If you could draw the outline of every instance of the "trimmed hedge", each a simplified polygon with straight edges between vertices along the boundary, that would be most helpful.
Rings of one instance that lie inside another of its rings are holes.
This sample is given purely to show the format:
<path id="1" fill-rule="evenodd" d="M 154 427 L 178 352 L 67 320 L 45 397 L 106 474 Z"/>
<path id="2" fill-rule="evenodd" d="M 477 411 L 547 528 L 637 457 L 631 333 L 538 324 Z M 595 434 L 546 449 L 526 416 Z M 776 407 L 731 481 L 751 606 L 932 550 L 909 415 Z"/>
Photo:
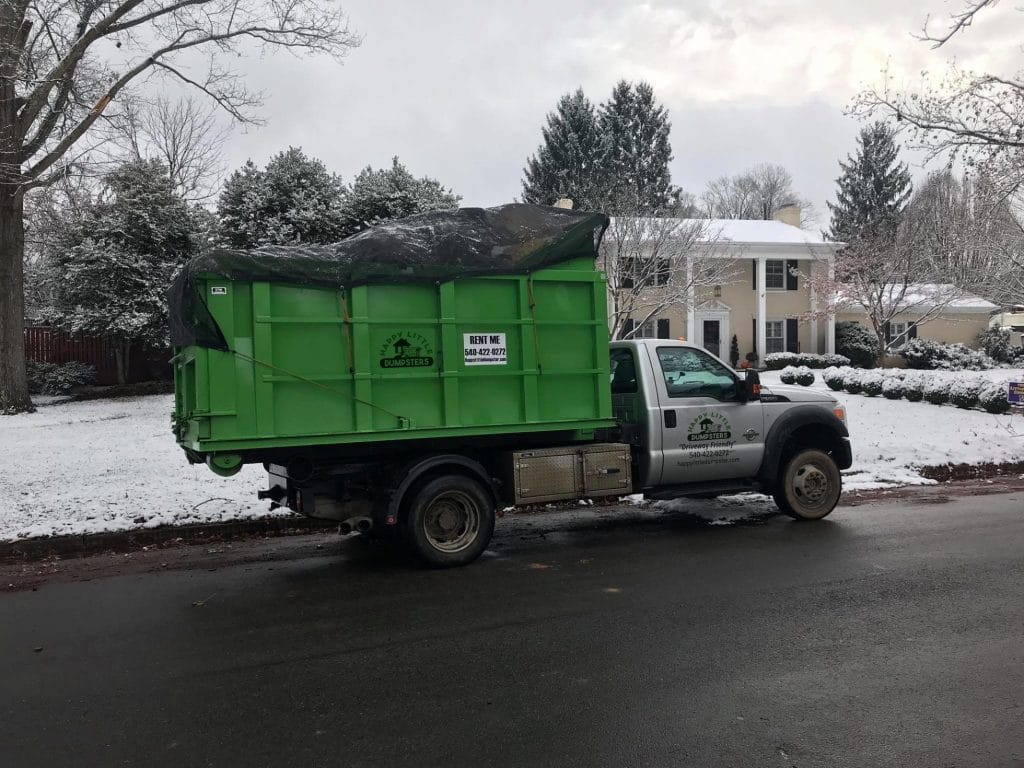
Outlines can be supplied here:
<path id="1" fill-rule="evenodd" d="M 851 363 L 850 359 L 842 355 L 832 354 L 816 355 L 818 354 L 781 352 L 782 353 L 771 353 L 765 356 L 765 364 L 768 370 L 781 370 L 787 367 L 805 367 L 811 369 L 822 369 L 835 366 L 849 366 Z"/>

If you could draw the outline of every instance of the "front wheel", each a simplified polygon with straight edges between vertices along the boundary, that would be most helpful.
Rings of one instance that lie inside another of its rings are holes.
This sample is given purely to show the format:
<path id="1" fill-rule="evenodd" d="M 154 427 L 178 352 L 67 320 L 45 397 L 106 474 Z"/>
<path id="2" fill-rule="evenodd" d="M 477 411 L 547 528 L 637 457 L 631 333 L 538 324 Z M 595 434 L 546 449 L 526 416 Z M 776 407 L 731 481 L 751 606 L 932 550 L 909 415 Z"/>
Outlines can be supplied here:
<path id="1" fill-rule="evenodd" d="M 410 503 L 405 523 L 408 539 L 417 555 L 428 564 L 435 567 L 451 567 L 465 565 L 475 560 L 486 548 L 493 533 L 495 522 L 494 505 L 487 492 L 476 480 L 460 475 L 448 475 L 431 480 L 420 488 Z"/>
<path id="2" fill-rule="evenodd" d="M 833 459 L 821 450 L 809 449 L 797 452 L 782 469 L 773 497 L 780 510 L 791 517 L 802 520 L 818 520 L 828 515 L 837 504 L 841 493 L 841 474 Z"/>

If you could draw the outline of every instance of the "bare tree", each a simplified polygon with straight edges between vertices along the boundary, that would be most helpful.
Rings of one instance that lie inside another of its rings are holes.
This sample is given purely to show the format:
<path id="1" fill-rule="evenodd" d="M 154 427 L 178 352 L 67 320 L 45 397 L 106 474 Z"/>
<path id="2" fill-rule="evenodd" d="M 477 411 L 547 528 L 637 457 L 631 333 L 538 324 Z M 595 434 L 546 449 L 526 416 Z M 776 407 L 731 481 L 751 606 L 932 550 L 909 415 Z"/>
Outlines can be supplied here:
<path id="1" fill-rule="evenodd" d="M 321 0 L 0 0 L 0 413 L 32 410 L 25 376 L 23 266 L 24 242 L 24 195 L 29 189 L 45 186 L 69 174 L 77 162 L 92 149 L 87 140 L 98 120 L 116 118 L 120 98 L 146 78 L 163 77 L 202 92 L 237 121 L 252 121 L 260 99 L 225 62 L 240 55 L 281 48 L 297 53 L 325 54 L 339 59 L 360 42 L 339 7 Z M 197 58 L 206 53 L 206 65 L 197 68 Z"/>
<path id="2" fill-rule="evenodd" d="M 707 299 L 710 288 L 734 281 L 738 272 L 735 260 L 716 256 L 717 236 L 707 220 L 665 217 L 617 216 L 612 219 L 601 246 L 600 259 L 609 283 L 609 318 L 610 334 L 613 339 L 632 337 L 648 322 L 670 309 L 688 311 L 694 303 Z"/>
<path id="3" fill-rule="evenodd" d="M 863 238 L 849 244 L 836 254 L 834 274 L 818 269 L 809 277 L 810 289 L 818 296 L 827 298 L 819 304 L 816 314 L 823 316 L 858 309 L 864 312 L 877 340 L 877 357 L 880 365 L 891 348 L 906 340 L 889 337 L 889 326 L 898 316 L 912 317 L 911 325 L 918 326 L 940 316 L 951 303 L 964 295 L 964 291 L 951 283 L 927 283 L 933 267 L 932 256 L 922 238 L 914 229 L 918 224 L 907 219 L 900 227 L 895 238 L 886 235 Z"/>
<path id="4" fill-rule="evenodd" d="M 735 219 L 753 219 L 770 220 L 778 209 L 789 204 L 801 205 L 803 219 L 809 220 L 812 216 L 811 206 L 794 192 L 792 176 L 784 167 L 776 164 L 760 164 L 738 175 L 720 177 L 709 182 L 701 198 L 706 214 L 712 218 Z"/>
<path id="5" fill-rule="evenodd" d="M 215 103 L 204 104 L 191 97 L 173 101 L 161 95 L 152 100 L 141 98 L 126 100 L 120 119 L 112 124 L 117 140 L 117 160 L 122 160 L 125 154 L 137 160 L 157 159 L 166 167 L 177 192 L 187 201 L 197 202 L 211 198 L 223 172 L 222 155 L 224 145 L 230 133 L 229 128 L 217 120 Z"/>

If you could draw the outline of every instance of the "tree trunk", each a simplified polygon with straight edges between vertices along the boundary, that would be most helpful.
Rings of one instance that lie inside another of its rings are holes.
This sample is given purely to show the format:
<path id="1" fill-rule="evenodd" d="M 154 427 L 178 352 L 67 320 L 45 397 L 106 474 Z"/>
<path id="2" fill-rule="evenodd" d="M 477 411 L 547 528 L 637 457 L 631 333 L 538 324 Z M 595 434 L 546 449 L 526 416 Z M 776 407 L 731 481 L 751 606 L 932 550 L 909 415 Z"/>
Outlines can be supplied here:
<path id="1" fill-rule="evenodd" d="M 21 194 L 13 191 L 9 185 L 0 185 L 0 413 L 6 414 L 33 411 L 27 383 L 24 332 L 24 240 L 23 199 Z"/>
<path id="2" fill-rule="evenodd" d="M 126 385 L 129 373 L 131 341 L 119 341 L 114 348 L 117 378 L 118 385 Z"/>

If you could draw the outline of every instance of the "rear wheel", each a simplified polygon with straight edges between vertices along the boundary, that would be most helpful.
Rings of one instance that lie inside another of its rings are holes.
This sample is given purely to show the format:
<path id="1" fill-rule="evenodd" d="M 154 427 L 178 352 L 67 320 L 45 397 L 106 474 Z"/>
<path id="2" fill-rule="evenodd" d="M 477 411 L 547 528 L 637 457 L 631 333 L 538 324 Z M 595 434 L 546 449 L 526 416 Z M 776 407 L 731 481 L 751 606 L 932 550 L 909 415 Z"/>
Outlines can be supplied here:
<path id="1" fill-rule="evenodd" d="M 782 469 L 773 497 L 780 510 L 795 519 L 814 520 L 824 518 L 835 508 L 841 493 L 841 475 L 833 459 L 823 451 L 808 448 L 794 454 Z"/>
<path id="2" fill-rule="evenodd" d="M 465 565 L 475 560 L 486 548 L 494 531 L 495 509 L 489 495 L 479 482 L 461 475 L 449 475 L 430 480 L 417 491 L 408 508 L 405 524 L 408 540 L 418 556 L 432 567 L 451 567 Z"/>

